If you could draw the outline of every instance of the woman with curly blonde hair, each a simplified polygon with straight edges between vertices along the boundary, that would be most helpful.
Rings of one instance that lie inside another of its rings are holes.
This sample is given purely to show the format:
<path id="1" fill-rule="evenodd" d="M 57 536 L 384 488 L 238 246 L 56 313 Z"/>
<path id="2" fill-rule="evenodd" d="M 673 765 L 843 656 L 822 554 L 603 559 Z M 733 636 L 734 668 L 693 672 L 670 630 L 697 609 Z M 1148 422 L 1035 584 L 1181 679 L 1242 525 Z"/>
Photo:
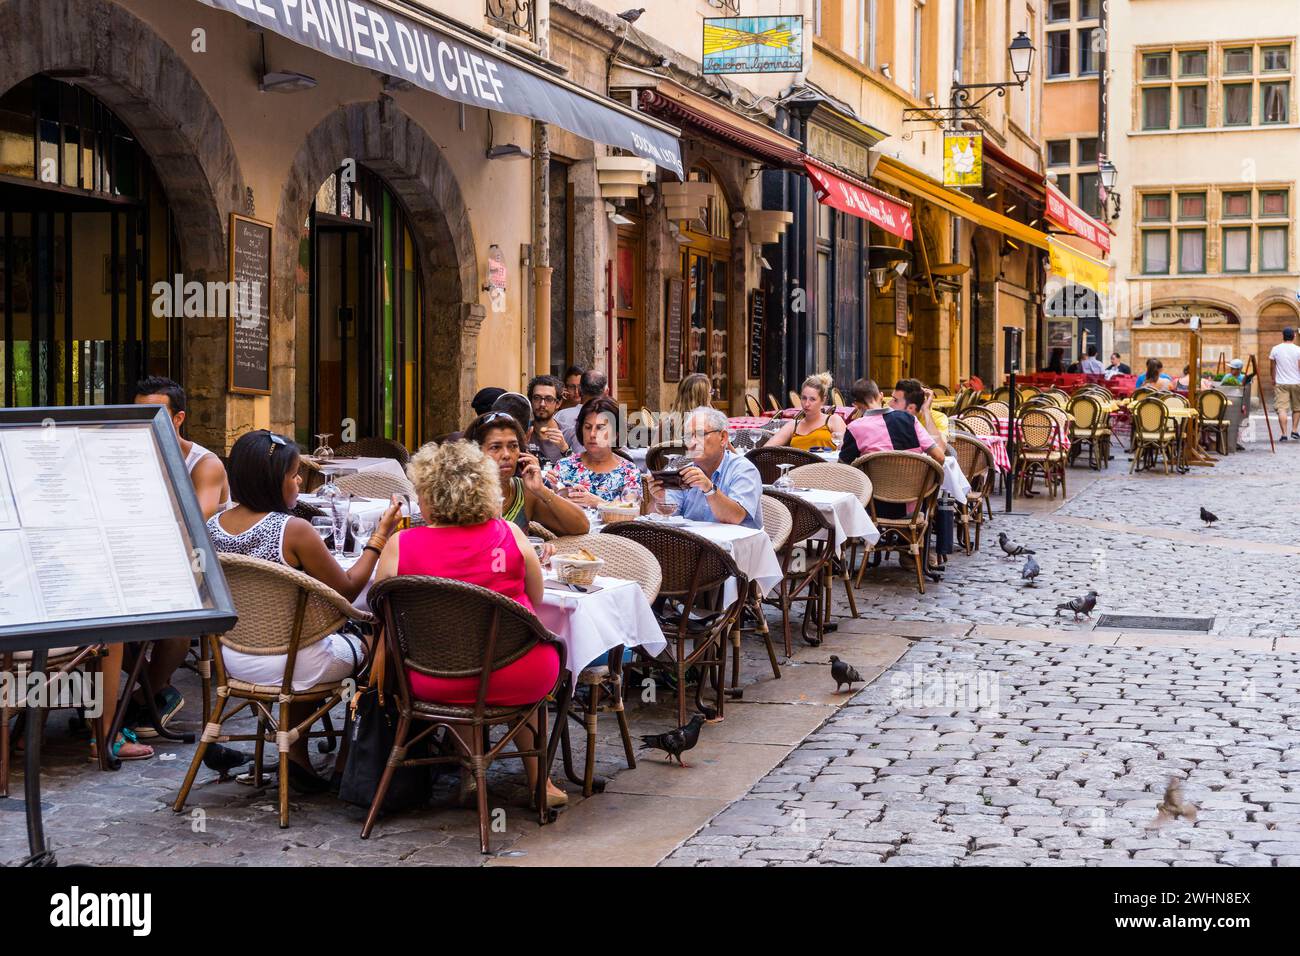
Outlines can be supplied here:
<path id="1" fill-rule="evenodd" d="M 803 383 L 800 395 L 801 413 L 781 428 L 766 445 L 771 446 L 787 445 L 803 450 L 815 448 L 838 448 L 843 439 L 846 426 L 842 418 L 834 412 L 828 414 L 823 410 L 829 399 L 832 377 L 827 371 L 818 375 L 809 376 Z"/>
<path id="2" fill-rule="evenodd" d="M 376 572 L 376 581 L 398 575 L 425 575 L 454 579 L 487 588 L 516 601 L 531 612 L 541 603 L 544 585 L 539 559 L 519 526 L 502 518 L 502 496 L 498 466 L 474 442 L 462 441 L 425 445 L 413 455 L 407 467 L 427 526 L 407 529 L 388 539 Z M 541 642 L 517 660 L 490 673 L 486 703 L 493 706 L 518 706 L 534 703 L 554 690 L 559 674 L 559 657 L 553 645 Z M 425 702 L 471 706 L 477 701 L 479 678 L 435 678 L 410 670 L 407 675 L 412 696 Z M 568 799 L 563 791 L 548 783 L 548 803 L 558 805 Z M 532 748 L 534 728 L 525 728 L 519 734 L 520 749 Z M 536 759 L 524 760 L 531 787 L 537 771 Z M 454 640 L 454 630 L 449 630 L 444 639 Z"/>

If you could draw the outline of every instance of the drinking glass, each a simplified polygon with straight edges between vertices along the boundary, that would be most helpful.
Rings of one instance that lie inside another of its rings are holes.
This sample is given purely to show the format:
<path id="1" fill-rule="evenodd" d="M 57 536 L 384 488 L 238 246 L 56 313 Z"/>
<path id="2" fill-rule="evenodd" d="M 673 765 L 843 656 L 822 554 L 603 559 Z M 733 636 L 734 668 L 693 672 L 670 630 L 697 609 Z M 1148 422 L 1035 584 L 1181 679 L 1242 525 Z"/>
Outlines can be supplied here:
<path id="1" fill-rule="evenodd" d="M 330 459 L 334 456 L 334 450 L 328 445 L 328 439 L 332 437 L 332 433 L 320 433 L 315 436 L 318 440 L 318 445 L 313 452 L 313 456 L 321 461 L 326 461 Z"/>
<path id="2" fill-rule="evenodd" d="M 781 474 L 774 483 L 774 487 L 778 490 L 783 491 L 789 491 L 792 487 L 792 482 L 787 475 L 789 471 L 794 465 L 787 463 L 778 465 Z"/>
<path id="3" fill-rule="evenodd" d="M 344 552 L 344 545 L 350 514 L 351 503 L 350 496 L 338 495 L 329 499 L 329 508 L 334 538 L 334 554 L 336 558 L 342 557 Z"/>
<path id="4" fill-rule="evenodd" d="M 331 517 L 326 515 L 316 516 L 311 518 L 312 526 L 321 537 L 323 542 L 328 540 L 333 532 L 333 521 Z"/>
<path id="5" fill-rule="evenodd" d="M 368 540 L 373 533 L 376 523 L 374 519 L 358 513 L 352 515 L 350 520 L 353 537 L 353 547 L 349 553 L 354 556 L 360 556 Z"/>

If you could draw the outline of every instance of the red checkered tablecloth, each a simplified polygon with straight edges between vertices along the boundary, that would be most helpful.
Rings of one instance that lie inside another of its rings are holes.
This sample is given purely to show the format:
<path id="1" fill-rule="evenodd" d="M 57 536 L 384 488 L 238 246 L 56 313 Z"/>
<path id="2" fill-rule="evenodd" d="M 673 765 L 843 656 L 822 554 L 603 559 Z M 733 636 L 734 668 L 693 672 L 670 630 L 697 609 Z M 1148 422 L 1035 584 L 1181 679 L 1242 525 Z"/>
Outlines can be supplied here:
<path id="1" fill-rule="evenodd" d="M 762 428 L 770 423 L 771 419 L 767 417 L 733 417 L 728 420 L 728 428 L 732 431 L 747 429 Z"/>
<path id="2" fill-rule="evenodd" d="M 1004 437 L 991 435 L 974 436 L 989 447 L 992 454 L 994 464 L 997 469 L 1005 473 L 1010 472 L 1010 462 L 1007 447 L 1007 442 Z"/>

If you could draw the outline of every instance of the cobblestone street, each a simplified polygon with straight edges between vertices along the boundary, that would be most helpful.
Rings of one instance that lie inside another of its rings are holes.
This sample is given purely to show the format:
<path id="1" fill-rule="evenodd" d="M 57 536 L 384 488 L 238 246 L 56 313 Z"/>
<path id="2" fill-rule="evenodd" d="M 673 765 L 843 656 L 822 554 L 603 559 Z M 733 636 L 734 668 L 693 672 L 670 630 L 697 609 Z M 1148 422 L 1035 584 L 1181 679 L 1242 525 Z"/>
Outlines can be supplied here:
<path id="1" fill-rule="evenodd" d="M 989 529 L 1036 550 L 1043 572 L 1038 589 L 1018 588 L 1019 559 L 1002 558 L 995 545 L 970 558 L 954 557 L 948 579 L 919 596 L 898 585 L 875 596 L 869 616 L 891 615 L 895 620 L 975 624 L 960 636 L 921 637 L 895 665 L 795 749 L 785 761 L 668 858 L 666 865 L 1213 865 L 1300 865 L 1300 792 L 1291 778 L 1300 767 L 1300 648 L 1287 572 L 1297 554 L 1293 500 L 1276 500 L 1294 481 L 1296 449 L 1281 445 L 1275 457 L 1257 446 L 1189 476 L 1127 475 L 1124 457 L 1055 512 L 997 517 Z M 1100 593 L 1098 612 L 1215 617 L 1208 637 L 1092 631 L 1092 623 L 1054 617 L 1054 605 L 1092 586 Z M 1171 777 L 1184 780 L 1184 797 L 1199 808 L 1196 820 L 1149 828 Z M 1196 519 L 1202 503 L 1224 520 L 1209 530 Z"/>

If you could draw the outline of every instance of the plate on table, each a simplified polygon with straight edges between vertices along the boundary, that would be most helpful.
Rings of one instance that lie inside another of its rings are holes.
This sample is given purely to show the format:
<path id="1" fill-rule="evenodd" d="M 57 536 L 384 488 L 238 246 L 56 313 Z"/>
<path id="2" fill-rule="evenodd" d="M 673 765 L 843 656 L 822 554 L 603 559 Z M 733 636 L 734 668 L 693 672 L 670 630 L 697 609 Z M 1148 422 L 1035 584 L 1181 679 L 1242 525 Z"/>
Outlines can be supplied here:
<path id="1" fill-rule="evenodd" d="M 637 520 L 642 520 L 678 526 L 688 524 L 687 520 L 679 515 L 664 515 L 653 513 L 639 517 Z"/>

